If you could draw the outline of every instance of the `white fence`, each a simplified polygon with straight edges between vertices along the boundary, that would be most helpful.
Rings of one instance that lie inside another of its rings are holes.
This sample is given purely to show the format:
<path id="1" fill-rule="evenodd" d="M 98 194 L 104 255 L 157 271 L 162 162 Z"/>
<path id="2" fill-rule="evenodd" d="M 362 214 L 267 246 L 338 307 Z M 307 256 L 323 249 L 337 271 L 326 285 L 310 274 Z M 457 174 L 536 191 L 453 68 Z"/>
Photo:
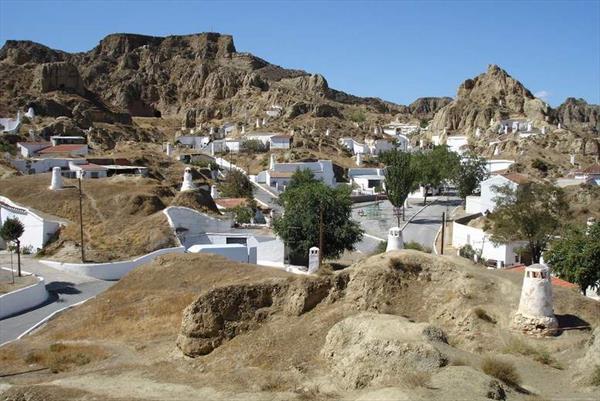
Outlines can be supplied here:
<path id="1" fill-rule="evenodd" d="M 6 294 L 0 295 L 0 319 L 34 307 L 46 301 L 49 295 L 46 289 L 44 279 L 34 275 L 37 281 L 35 284 L 22 288 L 16 290 Z M 1 268 L 5 270 L 10 270 L 5 268 Z M 22 272 L 22 273 L 31 274 L 31 273 Z"/>
<path id="2" fill-rule="evenodd" d="M 69 263 L 46 260 L 40 260 L 41 263 L 56 269 L 103 280 L 118 280 L 130 271 L 140 265 L 151 262 L 155 258 L 162 255 L 176 253 L 185 253 L 185 246 L 161 249 L 144 255 L 132 260 L 103 263 Z"/>

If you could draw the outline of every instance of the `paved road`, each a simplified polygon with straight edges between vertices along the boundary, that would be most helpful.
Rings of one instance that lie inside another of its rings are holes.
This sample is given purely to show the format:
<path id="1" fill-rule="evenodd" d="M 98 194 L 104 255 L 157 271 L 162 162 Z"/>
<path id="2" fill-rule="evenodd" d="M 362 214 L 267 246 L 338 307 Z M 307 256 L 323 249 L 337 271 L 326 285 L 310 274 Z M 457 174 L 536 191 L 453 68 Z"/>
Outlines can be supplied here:
<path id="1" fill-rule="evenodd" d="M 406 220 L 413 218 L 403 231 L 403 242 L 415 241 L 426 247 L 431 248 L 435 236 L 441 225 L 441 216 L 443 212 L 449 212 L 461 202 L 460 198 L 443 196 L 430 199 L 437 200 L 421 211 L 423 201 L 409 201 L 409 206 L 406 210 Z M 353 218 L 360 222 L 366 234 L 362 242 L 357 245 L 357 250 L 365 254 L 372 253 L 378 245 L 378 241 L 374 237 L 387 239 L 388 229 L 398 224 L 391 205 L 388 201 L 383 201 L 378 208 L 371 202 L 363 204 L 355 204 L 353 212 Z"/>
<path id="2" fill-rule="evenodd" d="M 22 260 L 22 270 L 33 273 L 44 277 L 50 297 L 45 303 L 28 311 L 0 320 L 0 344 L 16 339 L 18 336 L 55 311 L 97 295 L 117 282 L 99 280 L 67 273 L 52 268 L 41 264 L 34 258 L 23 255 Z M 10 267 L 10 255 L 3 252 L 0 256 L 0 267 Z"/>

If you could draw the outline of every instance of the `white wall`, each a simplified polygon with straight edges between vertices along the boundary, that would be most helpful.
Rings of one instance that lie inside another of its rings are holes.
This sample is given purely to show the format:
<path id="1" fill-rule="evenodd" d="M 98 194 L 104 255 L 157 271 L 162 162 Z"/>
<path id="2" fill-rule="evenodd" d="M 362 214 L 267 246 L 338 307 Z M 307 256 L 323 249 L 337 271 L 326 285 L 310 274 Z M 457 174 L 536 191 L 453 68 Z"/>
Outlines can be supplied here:
<path id="1" fill-rule="evenodd" d="M 182 246 L 178 247 L 166 248 L 155 251 L 131 260 L 103 263 L 69 263 L 46 260 L 40 260 L 40 263 L 61 270 L 81 275 L 92 277 L 103 280 L 118 280 L 130 271 L 143 264 L 151 262 L 155 258 L 161 255 L 176 253 L 184 253 L 186 249 Z"/>
<path id="2" fill-rule="evenodd" d="M 471 245 L 475 251 L 481 251 L 481 255 L 483 259 L 501 261 L 507 266 L 514 264 L 516 261 L 515 249 L 520 248 L 527 243 L 520 241 L 504 244 L 494 245 L 487 234 L 481 228 L 472 227 L 453 221 L 452 246 L 457 249 L 465 245 Z"/>
<path id="3" fill-rule="evenodd" d="M 465 152 L 460 148 L 463 146 L 468 144 L 467 137 L 465 136 L 449 136 L 446 141 L 446 145 L 448 146 L 450 150 L 459 154 L 461 154 Z"/>
<path id="4" fill-rule="evenodd" d="M 243 263 L 251 263 L 249 260 L 249 252 L 247 247 L 241 244 L 197 244 L 189 248 L 187 252 L 196 253 L 204 253 L 220 255 L 225 257 L 231 260 L 236 261 Z"/>
<path id="5" fill-rule="evenodd" d="M 24 226 L 24 232 L 20 239 L 21 247 L 28 246 L 32 247 L 34 251 L 41 249 L 54 233 L 58 230 L 60 223 L 56 221 L 47 220 L 26 208 L 16 204 L 5 197 L 0 196 L 0 224 L 3 224 L 9 218 L 17 218 Z"/>
<path id="6" fill-rule="evenodd" d="M 6 294 L 0 295 L 0 319 L 34 307 L 46 301 L 49 295 L 46 289 L 44 279 L 41 277 L 35 276 L 37 282 L 30 286 L 18 289 Z M 21 272 L 27 274 L 32 274 L 25 272 Z M 6 270 L 10 269 L 2 268 Z"/>
<path id="7" fill-rule="evenodd" d="M 486 166 L 489 173 L 491 173 L 509 168 L 513 163 L 514 165 L 514 160 L 487 160 L 487 162 Z"/>
<path id="8" fill-rule="evenodd" d="M 480 184 L 481 188 L 481 198 L 480 202 L 482 209 L 480 212 L 484 212 L 487 210 L 492 211 L 495 209 L 496 205 L 494 198 L 498 196 L 497 192 L 494 188 L 495 186 L 500 187 L 508 184 L 514 191 L 518 186 L 516 183 L 500 175 L 495 175 L 485 180 Z"/>

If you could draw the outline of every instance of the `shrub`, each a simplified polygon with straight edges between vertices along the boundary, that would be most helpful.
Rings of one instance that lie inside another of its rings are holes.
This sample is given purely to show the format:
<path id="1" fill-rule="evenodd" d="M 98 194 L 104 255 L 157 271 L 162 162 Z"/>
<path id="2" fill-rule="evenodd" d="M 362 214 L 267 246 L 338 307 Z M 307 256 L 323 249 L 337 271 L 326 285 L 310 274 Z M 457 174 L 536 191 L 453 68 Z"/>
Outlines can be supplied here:
<path id="1" fill-rule="evenodd" d="M 416 371 L 418 372 L 406 372 L 403 376 L 403 381 L 406 386 L 411 389 L 419 387 L 427 387 L 429 384 L 431 378 L 431 374 L 427 372 L 422 372 Z"/>
<path id="2" fill-rule="evenodd" d="M 349 118 L 352 122 L 360 123 L 366 121 L 366 117 L 365 112 L 359 109 L 355 109 L 350 113 Z"/>
<path id="3" fill-rule="evenodd" d="M 21 249 L 21 253 L 24 255 L 29 255 L 33 253 L 33 247 L 30 245 L 26 245 L 28 246 L 22 246 Z"/>
<path id="4" fill-rule="evenodd" d="M 265 144 L 261 141 L 256 139 L 252 139 L 248 140 L 245 140 L 241 145 L 242 149 L 246 151 L 246 152 L 263 153 L 269 150 L 269 146 Z"/>
<path id="5" fill-rule="evenodd" d="M 475 253 L 475 251 L 471 245 L 467 244 L 468 245 L 465 245 L 459 249 L 459 254 L 460 256 L 468 259 L 473 260 Z"/>
<path id="6" fill-rule="evenodd" d="M 547 349 L 543 348 L 537 348 L 525 342 L 523 339 L 515 337 L 511 337 L 504 348 L 504 352 L 532 357 L 531 358 L 535 361 L 552 367 L 558 369 L 563 369 L 562 365 L 551 355 Z"/>
<path id="7" fill-rule="evenodd" d="M 251 223 L 251 218 L 252 220 L 253 214 L 252 209 L 242 206 L 237 206 L 233 208 L 229 210 L 234 214 L 234 220 L 239 224 L 246 224 Z"/>
<path id="8" fill-rule="evenodd" d="M 384 253 L 386 252 L 387 245 L 387 241 L 380 241 L 372 254 L 373 255 Z"/>
<path id="9" fill-rule="evenodd" d="M 549 165 L 547 163 L 540 159 L 537 158 L 533 160 L 531 164 L 532 168 L 534 168 L 540 171 L 540 172 L 547 173 L 549 169 Z"/>
<path id="10" fill-rule="evenodd" d="M 592 374 L 590 378 L 590 384 L 593 386 L 600 386 L 600 365 L 596 365 L 593 370 Z"/>
<path id="11" fill-rule="evenodd" d="M 423 331 L 422 333 L 428 340 L 436 342 L 441 342 L 447 344 L 448 344 L 448 340 L 446 335 L 443 330 L 437 327 L 433 326 L 427 326 Z"/>
<path id="12" fill-rule="evenodd" d="M 496 320 L 492 317 L 483 309 L 479 307 L 478 307 L 473 310 L 473 311 L 478 318 L 487 322 L 494 324 L 496 323 Z"/>
<path id="13" fill-rule="evenodd" d="M 427 247 L 426 247 L 415 241 L 411 241 L 404 244 L 404 249 L 410 249 L 419 251 L 427 253 L 431 253 L 431 248 Z"/>
<path id="14" fill-rule="evenodd" d="M 420 273 L 422 269 L 420 265 L 416 263 L 406 263 L 402 262 L 399 258 L 391 258 L 389 261 L 389 267 L 393 270 L 399 270 L 406 273 L 416 275 Z"/>
<path id="15" fill-rule="evenodd" d="M 481 364 L 481 368 L 484 373 L 490 376 L 494 377 L 511 386 L 519 386 L 521 382 L 521 379 L 516 369 L 512 363 L 500 360 L 496 358 L 490 357 L 486 357 Z"/>

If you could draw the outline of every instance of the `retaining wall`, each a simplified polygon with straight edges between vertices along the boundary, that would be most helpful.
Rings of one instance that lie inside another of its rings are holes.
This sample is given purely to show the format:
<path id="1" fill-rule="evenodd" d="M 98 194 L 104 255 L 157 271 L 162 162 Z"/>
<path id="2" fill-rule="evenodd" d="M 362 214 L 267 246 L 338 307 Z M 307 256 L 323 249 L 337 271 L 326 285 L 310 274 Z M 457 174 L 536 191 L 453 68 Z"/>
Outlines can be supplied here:
<path id="1" fill-rule="evenodd" d="M 35 276 L 38 282 L 27 287 L 21 288 L 6 294 L 0 295 L 0 319 L 34 307 L 46 301 L 49 295 L 46 289 L 43 277 Z M 10 270 L 5 268 L 1 268 L 5 270 Z"/>
<path id="2" fill-rule="evenodd" d="M 143 264 L 151 262 L 155 258 L 162 255 L 176 253 L 185 253 L 185 247 L 181 246 L 180 247 L 166 248 L 155 251 L 132 260 L 103 263 L 68 263 L 46 260 L 41 260 L 40 262 L 50 267 L 80 275 L 83 275 L 103 280 L 118 280 L 136 267 Z"/>

